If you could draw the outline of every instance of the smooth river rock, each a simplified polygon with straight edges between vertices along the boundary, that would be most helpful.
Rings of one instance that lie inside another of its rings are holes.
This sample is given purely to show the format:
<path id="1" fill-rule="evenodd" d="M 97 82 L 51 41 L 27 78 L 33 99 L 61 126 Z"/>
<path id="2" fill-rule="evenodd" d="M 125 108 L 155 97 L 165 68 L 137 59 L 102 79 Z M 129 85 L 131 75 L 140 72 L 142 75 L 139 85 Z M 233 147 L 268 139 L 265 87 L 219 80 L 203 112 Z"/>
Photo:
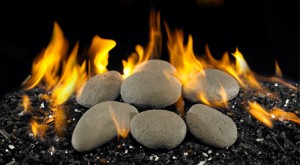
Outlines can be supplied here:
<path id="1" fill-rule="evenodd" d="M 208 101 L 212 103 L 215 102 L 219 102 L 231 100 L 237 96 L 240 88 L 238 82 L 230 75 L 220 70 L 214 69 L 206 69 L 194 76 L 188 83 L 183 86 L 183 97 L 191 102 L 201 102 L 200 96 L 198 95 L 203 94 Z M 223 91 L 225 91 L 226 95 L 226 100 L 223 100 L 222 96 L 220 92 L 223 87 Z M 203 76 L 203 72 L 205 72 L 205 76 Z"/>
<path id="2" fill-rule="evenodd" d="M 185 123 L 182 118 L 181 118 L 175 113 L 170 111 L 164 110 L 148 110 L 143 112 L 142 112 L 133 117 L 130 124 L 131 128 L 131 133 L 134 138 L 141 144 L 151 149 L 170 149 L 174 148 L 180 144 L 184 139 L 186 135 L 186 127 Z"/>
<path id="3" fill-rule="evenodd" d="M 153 71 L 166 72 L 164 71 L 171 73 L 175 73 L 176 71 L 175 67 L 168 62 L 163 60 L 162 60 L 152 59 L 154 60 L 150 60 L 143 62 L 135 67 L 135 68 L 133 72 L 134 73 L 142 71 Z"/>
<path id="4" fill-rule="evenodd" d="M 120 73 L 116 71 L 110 71 L 105 73 L 96 75 L 87 81 L 85 85 L 81 88 L 76 97 L 76 101 L 81 105 L 89 108 L 101 102 L 106 101 L 112 101 L 116 99 L 120 94 L 120 89 L 123 79 Z"/>
<path id="5" fill-rule="evenodd" d="M 91 108 L 81 117 L 76 126 L 72 135 L 72 144 L 75 149 L 80 152 L 88 151 L 98 147 L 103 144 L 116 137 L 117 133 L 116 128 L 112 116 L 113 115 L 116 120 L 120 123 L 124 124 L 125 127 L 129 129 L 130 127 L 130 121 L 132 117 L 138 113 L 137 109 L 132 106 L 127 104 L 114 101 L 106 101 L 96 105 Z"/>
<path id="6" fill-rule="evenodd" d="M 186 121 L 188 128 L 192 135 L 199 139 L 203 143 L 211 146 L 219 148 L 223 148 L 228 147 L 235 143 L 237 136 L 237 129 L 236 125 L 231 118 L 214 109 L 202 104 L 197 104 L 192 106 L 187 113 L 186 117 Z"/>
<path id="7" fill-rule="evenodd" d="M 140 108 L 161 108 L 166 107 L 173 104 L 180 98 L 181 94 L 181 84 L 178 79 L 171 75 L 171 74 L 159 72 L 155 72 L 141 71 L 130 76 L 126 78 L 123 82 L 121 86 L 121 96 L 124 102 L 131 104 Z"/>

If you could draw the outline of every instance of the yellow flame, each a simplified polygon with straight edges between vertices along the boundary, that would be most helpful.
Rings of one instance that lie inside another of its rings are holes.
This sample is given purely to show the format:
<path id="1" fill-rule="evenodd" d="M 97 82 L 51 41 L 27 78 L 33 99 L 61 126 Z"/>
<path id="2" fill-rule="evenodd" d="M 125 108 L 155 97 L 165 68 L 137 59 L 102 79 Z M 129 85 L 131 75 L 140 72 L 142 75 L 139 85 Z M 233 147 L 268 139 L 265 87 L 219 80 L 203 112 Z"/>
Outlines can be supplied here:
<path id="1" fill-rule="evenodd" d="M 48 125 L 42 123 L 42 124 L 37 123 L 36 121 L 32 120 L 31 123 L 31 130 L 33 134 L 34 138 L 40 137 L 38 138 L 44 138 L 46 132 L 48 128 Z"/>
<path id="2" fill-rule="evenodd" d="M 26 112 L 30 111 L 31 107 L 32 109 L 30 99 L 28 95 L 23 95 L 22 98 L 22 105 L 24 109 L 24 112 Z"/>
<path id="3" fill-rule="evenodd" d="M 162 40 L 161 36 L 162 36 L 161 32 L 160 17 L 160 13 L 158 12 L 156 13 L 153 11 L 150 12 L 150 16 L 149 29 L 150 29 L 149 34 L 149 41 L 145 49 L 140 45 L 138 45 L 134 48 L 136 52 L 133 53 L 128 57 L 127 61 L 123 60 L 122 59 L 123 69 L 123 78 L 126 78 L 132 74 L 135 67 L 139 64 L 150 59 L 151 58 L 159 58 L 161 54 Z"/>
<path id="4" fill-rule="evenodd" d="M 274 109 L 270 111 L 265 110 L 262 106 L 255 102 L 248 102 L 249 106 L 248 110 L 250 114 L 265 125 L 272 129 L 273 125 L 272 121 L 275 120 L 281 120 L 281 121 L 285 120 L 294 122 L 298 124 L 300 124 L 300 118 L 295 114 L 291 112 L 285 112 L 284 110 L 277 108 Z"/>
<path id="5" fill-rule="evenodd" d="M 96 74 L 99 74 L 104 73 L 108 71 L 106 67 L 107 67 L 108 64 L 109 52 L 112 49 L 116 46 L 116 42 L 113 40 L 108 39 L 104 39 L 99 36 L 95 35 L 93 39 L 89 50 L 88 53 L 92 60 L 95 68 Z"/>
<path id="6" fill-rule="evenodd" d="M 116 130 L 117 130 L 118 138 L 121 136 L 122 138 L 126 138 L 128 135 L 130 131 L 130 120 L 129 116 L 124 116 L 120 115 L 123 113 L 115 113 L 113 109 L 110 107 L 109 111 L 112 119 L 114 123 Z"/>
<path id="7" fill-rule="evenodd" d="M 47 89 L 51 89 L 52 87 L 56 85 L 59 80 L 59 78 L 57 75 L 59 71 L 59 66 L 62 61 L 67 50 L 68 45 L 66 40 L 64 38 L 63 33 L 61 29 L 57 23 L 55 21 L 54 26 L 54 28 L 51 41 L 50 42 L 48 46 L 34 61 L 32 67 L 31 77 L 26 81 L 23 84 L 26 90 L 32 89 L 41 83 L 45 83 Z"/>
<path id="8" fill-rule="evenodd" d="M 82 82 L 78 82 L 79 77 L 81 76 L 80 71 L 81 71 L 81 67 L 77 64 L 76 58 L 78 49 L 78 45 L 77 43 L 70 55 L 63 69 L 63 73 L 60 79 L 60 80 L 53 90 L 51 96 L 52 102 L 53 100 L 53 105 L 54 107 L 62 104 L 66 101 L 68 100 L 68 99 L 73 93 L 76 87 L 76 83 L 84 83 Z"/>
<path id="9" fill-rule="evenodd" d="M 193 42 L 192 37 L 193 36 L 189 35 L 187 45 L 184 44 L 184 40 L 183 31 L 179 30 L 178 30 L 173 33 L 169 30 L 168 26 L 165 23 L 168 36 L 168 45 L 167 43 L 170 59 L 170 63 L 175 67 L 177 71 L 174 75 L 180 80 L 183 85 L 187 83 L 192 77 L 198 73 L 203 70 L 202 64 L 201 63 L 195 56 L 193 50 Z"/>

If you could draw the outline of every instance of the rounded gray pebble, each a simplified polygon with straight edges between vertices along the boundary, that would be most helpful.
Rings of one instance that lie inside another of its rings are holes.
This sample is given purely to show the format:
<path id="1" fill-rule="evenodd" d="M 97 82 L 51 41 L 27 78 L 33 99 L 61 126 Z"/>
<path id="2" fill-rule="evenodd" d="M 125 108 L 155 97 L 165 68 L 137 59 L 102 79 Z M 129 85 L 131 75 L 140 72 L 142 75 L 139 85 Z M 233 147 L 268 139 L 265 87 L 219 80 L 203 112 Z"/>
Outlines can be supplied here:
<path id="1" fill-rule="evenodd" d="M 183 86 L 183 97 L 191 102 L 201 102 L 200 96 L 198 95 L 203 94 L 208 101 L 212 103 L 215 102 L 227 101 L 232 99 L 236 97 L 238 95 L 240 87 L 239 86 L 238 82 L 230 75 L 220 70 L 214 69 L 206 69 L 194 76 L 188 83 Z M 226 94 L 226 99 L 228 100 L 223 100 L 222 96 L 220 92 L 221 90 L 222 92 L 222 86 Z M 205 72 L 205 76 L 203 76 L 203 72 Z"/>
<path id="2" fill-rule="evenodd" d="M 231 118 L 214 109 L 202 104 L 197 104 L 192 106 L 187 113 L 186 117 L 186 121 L 188 128 L 192 135 L 199 139 L 203 143 L 211 146 L 219 148 L 223 148 L 228 147 L 235 143 L 237 136 L 237 129 L 236 125 Z"/>
<path id="3" fill-rule="evenodd" d="M 134 73 L 142 71 L 158 71 L 163 72 L 165 71 L 171 73 L 175 73 L 176 71 L 175 67 L 168 62 L 163 60 L 162 60 L 152 59 L 154 60 L 150 60 L 143 62 L 135 67 L 134 71 L 132 72 Z"/>
<path id="4" fill-rule="evenodd" d="M 110 71 L 105 73 L 96 75 L 87 81 L 85 85 L 81 88 L 76 97 L 76 101 L 81 105 L 89 108 L 101 102 L 106 101 L 112 101 L 116 99 L 120 94 L 120 89 L 123 79 L 120 73 L 116 71 Z"/>
<path id="5" fill-rule="evenodd" d="M 116 137 L 117 133 L 115 125 L 111 116 L 114 115 L 116 120 L 123 123 L 127 126 L 126 128 L 130 129 L 130 121 L 132 117 L 138 113 L 137 109 L 132 106 L 127 104 L 114 101 L 106 101 L 96 105 L 91 108 L 81 117 L 76 126 L 72 135 L 72 144 L 75 149 L 80 152 L 83 152 L 91 150 L 103 144 Z"/>
<path id="6" fill-rule="evenodd" d="M 140 108 L 163 108 L 173 104 L 180 98 L 181 94 L 181 85 L 178 79 L 171 75 L 171 74 L 159 72 L 155 72 L 141 71 L 130 76 L 124 80 L 121 86 L 121 96 L 124 102 L 131 104 Z"/>
<path id="7" fill-rule="evenodd" d="M 170 111 L 164 110 L 149 110 L 142 112 L 133 117 L 130 124 L 131 128 L 131 133 L 134 138 L 141 144 L 151 149 L 170 149 L 174 148 L 180 144 L 184 139 L 186 135 L 186 126 L 182 118 L 181 118 L 175 113 Z"/>

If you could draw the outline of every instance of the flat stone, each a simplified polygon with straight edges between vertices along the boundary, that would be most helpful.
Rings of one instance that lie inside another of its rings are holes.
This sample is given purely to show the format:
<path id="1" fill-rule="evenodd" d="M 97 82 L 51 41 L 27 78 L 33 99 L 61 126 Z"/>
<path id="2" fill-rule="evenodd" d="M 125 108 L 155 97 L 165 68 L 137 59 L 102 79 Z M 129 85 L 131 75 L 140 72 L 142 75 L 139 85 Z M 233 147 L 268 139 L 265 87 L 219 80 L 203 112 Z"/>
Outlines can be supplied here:
<path id="1" fill-rule="evenodd" d="M 141 144 L 151 149 L 170 149 L 174 148 L 180 144 L 184 139 L 186 135 L 186 126 L 182 118 L 181 118 L 175 113 L 170 111 L 164 110 L 149 110 L 142 112 L 133 117 L 130 124 L 131 128 L 131 133 L 134 138 Z"/>
<path id="2" fill-rule="evenodd" d="M 175 73 L 176 71 L 175 67 L 168 62 L 163 60 L 162 60 L 152 59 L 154 60 L 150 60 L 143 62 L 135 67 L 135 68 L 133 72 L 134 73 L 142 71 L 153 71 L 166 72 L 164 71 L 171 73 Z"/>
<path id="3" fill-rule="evenodd" d="M 216 110 L 212 108 L 202 104 L 196 104 L 190 108 L 186 115 L 186 121 L 188 128 L 192 135 L 199 139 L 203 143 L 213 147 L 222 148 L 228 147 L 235 143 L 237 136 L 237 129 L 236 125 L 231 118 Z"/>
<path id="4" fill-rule="evenodd" d="M 194 76 L 188 83 L 183 86 L 183 97 L 191 102 L 201 102 L 200 95 L 201 93 L 210 103 L 217 102 L 227 101 L 234 98 L 238 95 L 240 87 L 239 86 L 238 82 L 230 75 L 220 70 L 214 69 L 206 69 Z M 226 95 L 225 94 L 226 98 L 225 100 L 221 93 L 223 87 L 223 91 L 225 91 Z M 205 74 L 202 73 L 204 72 Z"/>
<path id="5" fill-rule="evenodd" d="M 171 75 L 171 74 L 159 72 L 154 72 L 142 71 L 134 74 L 126 78 L 123 82 L 121 86 L 121 96 L 124 102 L 131 104 L 140 108 L 161 108 L 166 107 L 173 104 L 180 98 L 181 94 L 181 85 L 178 79 Z"/>
<path id="6" fill-rule="evenodd" d="M 130 121 L 132 117 L 138 113 L 137 109 L 132 106 L 127 104 L 114 101 L 106 101 L 96 105 L 91 108 L 86 112 L 84 114 L 80 119 L 77 124 L 72 135 L 72 144 L 75 149 L 80 152 L 83 152 L 91 150 L 105 143 L 114 138 L 118 135 L 115 124 L 112 118 L 112 115 L 120 125 L 121 122 L 129 131 L 130 125 Z"/>
<path id="7" fill-rule="evenodd" d="M 116 99 L 120 94 L 120 89 L 123 79 L 120 73 L 116 71 L 110 71 L 105 73 L 96 75 L 87 81 L 85 85 L 81 88 L 76 97 L 76 101 L 81 105 L 89 108 L 101 102 L 108 101 L 112 101 Z"/>

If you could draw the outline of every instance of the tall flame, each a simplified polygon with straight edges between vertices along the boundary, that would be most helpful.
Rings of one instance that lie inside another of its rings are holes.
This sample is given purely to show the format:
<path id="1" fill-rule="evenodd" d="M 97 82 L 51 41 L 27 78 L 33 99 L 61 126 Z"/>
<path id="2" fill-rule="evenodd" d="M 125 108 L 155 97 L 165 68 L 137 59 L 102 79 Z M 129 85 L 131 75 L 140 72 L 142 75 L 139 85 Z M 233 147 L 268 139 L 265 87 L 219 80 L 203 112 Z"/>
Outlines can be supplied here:
<path id="1" fill-rule="evenodd" d="M 168 48 L 170 59 L 170 63 L 177 69 L 177 73 L 175 73 L 175 76 L 180 80 L 183 85 L 187 83 L 192 77 L 198 73 L 203 70 L 202 64 L 201 63 L 195 56 L 193 50 L 193 42 L 192 37 L 193 36 L 189 35 L 187 45 L 184 45 L 184 40 L 183 31 L 179 30 L 178 30 L 173 33 L 169 30 L 168 26 L 165 23 L 168 36 Z"/>
<path id="2" fill-rule="evenodd" d="M 112 49 L 116 46 L 116 42 L 113 40 L 108 39 L 104 39 L 99 36 L 95 35 L 93 39 L 89 50 L 88 53 L 92 60 L 95 68 L 96 74 L 100 74 L 106 72 L 107 72 L 107 68 L 106 68 L 108 64 L 109 52 Z"/>
<path id="3" fill-rule="evenodd" d="M 149 36 L 149 40 L 148 44 L 145 49 L 140 45 L 135 46 L 135 52 L 130 55 L 127 60 L 128 61 L 122 60 L 123 68 L 123 78 L 126 78 L 132 74 L 135 67 L 139 64 L 150 59 L 151 58 L 159 58 L 161 54 L 162 40 L 161 35 L 162 37 L 161 31 L 160 18 L 160 14 L 159 12 L 155 13 L 156 12 L 152 11 L 150 13 L 150 17 L 149 30 L 150 28 Z"/>
<path id="4" fill-rule="evenodd" d="M 23 84 L 26 90 L 31 89 L 35 87 L 41 83 L 45 83 L 47 89 L 51 89 L 52 88 L 56 85 L 59 80 L 58 74 L 60 65 L 59 65 L 62 61 L 64 57 L 67 50 L 68 44 L 64 37 L 63 33 L 61 29 L 57 23 L 55 21 L 54 26 L 54 28 L 52 38 L 48 46 L 34 61 L 32 67 L 32 72 L 30 78 L 26 81 Z"/>

